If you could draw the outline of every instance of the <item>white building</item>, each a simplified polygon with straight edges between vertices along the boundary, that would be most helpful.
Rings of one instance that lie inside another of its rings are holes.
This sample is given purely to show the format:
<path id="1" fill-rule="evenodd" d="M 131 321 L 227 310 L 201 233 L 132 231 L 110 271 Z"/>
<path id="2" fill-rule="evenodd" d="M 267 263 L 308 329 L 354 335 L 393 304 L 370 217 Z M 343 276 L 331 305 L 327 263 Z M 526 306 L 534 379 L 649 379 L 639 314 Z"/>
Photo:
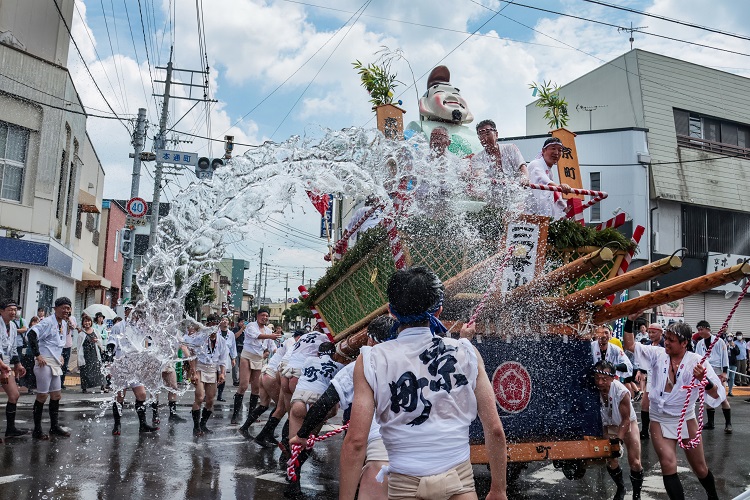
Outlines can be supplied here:
<path id="1" fill-rule="evenodd" d="M 589 188 L 598 180 L 600 189 L 611 194 L 602 204 L 600 219 L 607 219 L 616 207 L 624 209 L 639 223 L 644 220 L 650 240 L 640 251 L 654 260 L 673 253 L 683 247 L 687 249 L 682 269 L 653 281 L 652 288 L 658 289 L 705 274 L 710 265 L 713 272 L 713 253 L 720 254 L 719 265 L 736 263 L 737 259 L 750 255 L 750 161 L 750 79 L 702 66 L 640 50 L 633 50 L 561 87 L 560 94 L 567 100 L 570 118 L 567 128 L 579 133 L 576 142 L 582 168 L 584 187 Z M 698 320 L 707 319 L 717 331 L 734 302 L 728 291 L 740 289 L 736 285 L 688 298 L 684 301 L 686 321 L 694 326 Z M 531 103 L 526 108 L 528 138 L 546 135 L 549 128 L 543 117 L 544 110 Z M 730 330 L 750 330 L 750 299 L 745 299 L 729 326 Z M 645 149 L 641 138 L 617 130 L 645 131 Z M 643 163 L 650 160 L 647 185 L 642 178 Z M 523 151 L 529 160 L 534 147 Z"/>
<path id="2" fill-rule="evenodd" d="M 104 173 L 86 132 L 86 119 L 81 101 L 65 66 L 68 56 L 69 36 L 54 3 L 43 0 L 3 0 L 0 4 L 0 149 L 0 295 L 15 298 L 22 306 L 22 315 L 27 318 L 35 315 L 38 307 L 50 308 L 57 296 L 69 296 L 81 307 L 86 303 L 89 288 L 107 285 L 97 274 L 98 215 L 100 211 Z M 74 0 L 57 0 L 62 15 L 70 27 L 74 8 Z"/>

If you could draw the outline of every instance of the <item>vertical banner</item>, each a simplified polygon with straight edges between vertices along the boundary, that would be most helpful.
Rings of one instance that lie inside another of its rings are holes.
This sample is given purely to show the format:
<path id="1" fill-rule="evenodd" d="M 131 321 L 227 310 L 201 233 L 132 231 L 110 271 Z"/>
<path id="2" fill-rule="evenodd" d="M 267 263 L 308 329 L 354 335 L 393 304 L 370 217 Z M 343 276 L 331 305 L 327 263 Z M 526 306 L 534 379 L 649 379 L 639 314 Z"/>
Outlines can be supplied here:
<path id="1" fill-rule="evenodd" d="M 552 136 L 560 139 L 563 145 L 563 152 L 557 164 L 560 183 L 568 184 L 572 188 L 583 189 L 582 175 L 580 169 L 575 142 L 575 138 L 576 134 L 564 128 L 560 128 L 552 131 Z M 572 198 L 577 198 L 584 199 L 583 195 L 569 194 L 562 195 L 567 199 Z"/>
<path id="2" fill-rule="evenodd" d="M 682 298 L 656 307 L 656 322 L 660 324 L 664 329 L 671 323 L 684 321 L 684 302 Z"/>
<path id="3" fill-rule="evenodd" d="M 330 232 L 333 226 L 333 203 L 328 203 L 325 212 L 322 214 L 320 226 L 320 238 L 329 238 Z M 333 199 L 332 195 L 329 195 L 331 200 Z"/>

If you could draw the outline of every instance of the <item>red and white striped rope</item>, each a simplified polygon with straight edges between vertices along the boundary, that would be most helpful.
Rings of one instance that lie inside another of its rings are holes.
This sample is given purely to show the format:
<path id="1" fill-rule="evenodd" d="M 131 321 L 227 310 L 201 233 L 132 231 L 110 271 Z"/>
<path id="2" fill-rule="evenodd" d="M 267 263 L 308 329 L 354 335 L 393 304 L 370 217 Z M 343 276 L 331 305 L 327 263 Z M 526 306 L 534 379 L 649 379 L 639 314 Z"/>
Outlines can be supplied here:
<path id="1" fill-rule="evenodd" d="M 597 191 L 584 189 L 574 188 L 570 188 L 570 192 L 574 194 L 591 196 L 599 199 L 599 201 L 608 197 L 608 193 L 601 191 Z M 550 191 L 563 192 L 563 188 L 559 186 L 553 186 L 545 184 L 537 184 L 531 183 L 527 186 L 532 189 L 545 190 Z"/>
<path id="2" fill-rule="evenodd" d="M 598 232 L 605 228 L 616 228 L 621 226 L 626 223 L 627 215 L 625 212 L 621 212 L 614 217 L 608 220 L 597 225 L 595 228 Z"/>
<path id="3" fill-rule="evenodd" d="M 357 221 L 351 229 L 347 229 L 333 247 L 333 256 L 334 260 L 340 260 L 343 255 L 347 250 L 348 241 L 352 234 L 356 232 L 369 218 L 376 210 L 384 208 L 383 204 L 377 204 L 364 213 L 362 217 Z M 326 260 L 330 260 L 330 254 L 325 254 L 324 259 Z"/>
<path id="4" fill-rule="evenodd" d="M 621 262 L 620 266 L 617 271 L 616 276 L 619 276 L 627 272 L 628 269 L 638 245 L 645 231 L 645 226 L 637 225 L 630 240 L 635 245 L 632 249 L 628 251 Z M 605 307 L 609 307 L 614 303 L 615 295 L 613 294 L 608 297 L 606 302 Z"/>
<path id="5" fill-rule="evenodd" d="M 474 324 L 484 308 L 489 297 L 497 288 L 497 286 L 502 278 L 505 269 L 512 256 L 515 247 L 512 244 L 508 249 L 506 254 L 496 271 L 492 281 L 479 302 L 467 324 L 468 325 Z"/>
<path id="6" fill-rule="evenodd" d="M 314 305 L 310 305 L 310 309 L 313 315 L 316 319 L 322 330 L 328 337 L 331 342 L 334 342 L 334 338 L 330 330 L 327 326 L 322 317 Z M 297 288 L 305 301 L 309 297 L 309 293 L 305 285 L 301 285 Z"/>
<path id="7" fill-rule="evenodd" d="M 397 191 L 394 197 L 393 207 L 392 212 L 382 219 L 382 223 L 386 229 L 392 256 L 397 270 L 403 269 L 406 265 L 406 258 L 402 244 L 397 229 L 397 219 L 405 209 L 411 197 L 407 194 L 408 179 L 403 179 L 400 183 Z"/>
<path id="8" fill-rule="evenodd" d="M 287 462 L 287 478 L 291 481 L 295 482 L 299 479 L 296 471 L 300 466 L 298 458 L 304 447 L 295 444 L 291 446 L 290 454 L 290 458 Z M 341 427 L 328 432 L 319 436 L 312 435 L 308 438 L 304 449 L 310 449 L 313 447 L 315 442 L 322 441 L 328 438 L 343 432 L 349 427 L 349 422 Z"/>
<path id="9" fill-rule="evenodd" d="M 680 447 L 684 449 L 692 449 L 696 447 L 700 444 L 703 427 L 703 410 L 704 412 L 706 386 L 708 382 L 707 371 L 703 376 L 702 380 L 696 382 L 695 379 L 688 385 L 681 386 L 687 390 L 686 399 L 681 412 L 677 430 L 677 437 Z M 686 443 L 683 442 L 682 434 L 682 430 L 686 414 L 690 405 L 690 398 L 693 389 L 697 389 L 699 393 L 698 429 L 695 437 Z M 699 362 L 701 366 L 710 355 L 713 348 L 723 334 L 727 331 L 728 325 L 747 292 L 750 285 L 749 279 L 744 286 L 728 316 L 712 342 Z"/>

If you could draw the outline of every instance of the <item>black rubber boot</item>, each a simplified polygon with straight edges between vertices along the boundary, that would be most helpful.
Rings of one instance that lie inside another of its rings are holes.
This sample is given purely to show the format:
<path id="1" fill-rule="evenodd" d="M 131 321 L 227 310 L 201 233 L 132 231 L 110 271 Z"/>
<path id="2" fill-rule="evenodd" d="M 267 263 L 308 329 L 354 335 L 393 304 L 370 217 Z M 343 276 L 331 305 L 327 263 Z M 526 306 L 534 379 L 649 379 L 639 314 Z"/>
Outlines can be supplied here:
<path id="1" fill-rule="evenodd" d="M 284 498 L 295 499 L 300 499 L 304 498 L 301 488 L 299 476 L 299 471 L 297 471 L 297 481 L 287 481 L 287 485 L 283 493 Z"/>
<path id="2" fill-rule="evenodd" d="M 725 430 L 724 430 L 726 434 L 730 434 L 732 433 L 731 412 L 731 408 L 727 409 L 722 409 L 725 421 Z"/>
<path id="3" fill-rule="evenodd" d="M 25 429 L 19 429 L 15 427 L 15 420 L 16 416 L 17 404 L 8 402 L 6 405 L 6 415 L 7 425 L 5 433 L 5 437 L 11 438 L 15 437 L 19 437 L 27 434 L 29 430 Z"/>
<path id="4" fill-rule="evenodd" d="M 252 411 L 248 413 L 247 418 L 239 430 L 244 434 L 248 431 L 250 427 L 255 421 L 259 417 L 269 408 L 267 406 L 259 405 Z"/>
<path id="5" fill-rule="evenodd" d="M 707 476 L 701 479 L 699 477 L 699 481 L 706 491 L 708 500 L 718 500 L 719 498 L 716 489 L 714 477 L 711 471 L 709 469 Z"/>
<path id="6" fill-rule="evenodd" d="M 159 423 L 160 425 L 160 420 L 158 410 L 158 401 L 155 401 L 151 403 L 152 413 L 152 423 L 154 427 L 158 426 Z"/>
<path id="7" fill-rule="evenodd" d="M 46 440 L 50 439 L 48 435 L 43 433 L 42 428 L 42 419 L 43 415 L 44 403 L 35 400 L 33 407 L 34 430 L 33 430 L 32 435 L 35 439 Z"/>
<path id="8" fill-rule="evenodd" d="M 139 424 L 139 433 L 149 433 L 157 431 L 159 428 L 155 426 L 149 426 L 146 421 L 146 412 L 145 401 L 136 401 L 135 406 L 136 412 L 138 416 Z"/>
<path id="9" fill-rule="evenodd" d="M 258 405 L 259 399 L 259 395 L 253 394 L 251 394 L 248 404 L 248 412 L 252 412 L 256 407 Z"/>
<path id="10" fill-rule="evenodd" d="M 712 430 L 716 427 L 714 426 L 715 416 L 715 410 L 713 409 L 708 409 L 706 410 L 707 418 L 707 422 L 704 426 L 703 430 Z"/>
<path id="11" fill-rule="evenodd" d="M 236 393 L 234 396 L 234 404 L 232 416 L 231 421 L 231 425 L 237 425 L 241 411 L 244 394 L 240 394 Z"/>
<path id="12" fill-rule="evenodd" d="M 220 402 L 224 402 L 223 395 L 226 383 L 224 382 L 223 382 L 217 386 L 217 396 L 216 400 Z"/>
<path id="13" fill-rule="evenodd" d="M 271 416 L 268 420 L 265 425 L 261 431 L 255 438 L 256 443 L 260 445 L 265 448 L 272 448 L 276 446 L 278 442 L 274 437 L 274 432 L 280 421 L 278 418 Z"/>
<path id="14" fill-rule="evenodd" d="M 665 488 L 670 500 L 685 500 L 684 491 L 678 475 L 676 474 L 667 475 L 663 476 L 663 481 Z"/>
<path id="15" fill-rule="evenodd" d="M 616 469 L 612 469 L 607 466 L 607 470 L 609 474 L 617 486 L 617 490 L 614 497 L 614 500 L 624 500 L 626 491 L 623 475 L 623 471 L 619 465 Z"/>
<path id="16" fill-rule="evenodd" d="M 200 416 L 201 410 L 199 409 L 197 410 L 192 410 L 191 412 L 194 425 L 194 427 L 193 432 L 194 436 L 202 436 L 203 434 L 200 427 Z"/>
<path id="17" fill-rule="evenodd" d="M 212 413 L 212 411 L 210 411 L 203 407 L 202 414 L 200 421 L 200 430 L 205 434 L 209 434 L 213 433 L 213 431 L 207 428 L 207 422 L 210 417 Z"/>
<path id="18" fill-rule="evenodd" d="M 121 418 L 120 405 L 116 402 L 112 405 L 114 421 L 114 426 L 112 432 L 112 436 L 117 436 L 121 435 Z"/>
<path id="19" fill-rule="evenodd" d="M 641 491 L 643 483 L 644 475 L 643 468 L 639 471 L 630 470 L 630 479 L 633 489 L 633 500 L 641 500 Z"/>
<path id="20" fill-rule="evenodd" d="M 182 422 L 186 422 L 186 419 L 182 418 L 177 412 L 177 402 L 175 401 L 168 402 L 169 410 L 169 421 L 181 423 Z"/>
<path id="21" fill-rule="evenodd" d="M 646 440 L 650 439 L 649 431 L 650 419 L 650 412 L 641 410 L 642 424 L 642 428 L 640 432 L 640 436 L 641 440 Z"/>
<path id="22" fill-rule="evenodd" d="M 279 445 L 278 445 L 281 450 L 281 454 L 279 459 L 281 463 L 285 464 L 291 457 L 291 448 L 289 442 L 289 422 L 288 417 L 282 429 L 281 439 Z M 287 467 L 284 465 L 282 468 L 283 470 Z"/>
<path id="23" fill-rule="evenodd" d="M 70 437 L 71 434 L 59 425 L 59 410 L 60 400 L 50 400 L 48 409 L 50 417 L 51 425 L 49 434 L 52 435 L 62 437 Z"/>

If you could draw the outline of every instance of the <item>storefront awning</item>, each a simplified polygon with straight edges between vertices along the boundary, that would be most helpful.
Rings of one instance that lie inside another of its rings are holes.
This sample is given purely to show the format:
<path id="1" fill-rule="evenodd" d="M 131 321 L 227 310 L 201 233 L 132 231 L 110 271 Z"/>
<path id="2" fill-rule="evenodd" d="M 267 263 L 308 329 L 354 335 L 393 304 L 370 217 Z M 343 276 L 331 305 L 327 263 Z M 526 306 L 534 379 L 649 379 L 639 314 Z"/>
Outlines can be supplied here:
<path id="1" fill-rule="evenodd" d="M 100 210 L 96 202 L 96 196 L 82 189 L 79 189 L 79 198 L 78 202 L 81 212 L 90 213 L 100 213 Z"/>
<path id="2" fill-rule="evenodd" d="M 82 275 L 82 282 L 85 286 L 90 287 L 103 288 L 107 289 L 111 287 L 111 281 L 90 271 L 83 270 Z"/>

